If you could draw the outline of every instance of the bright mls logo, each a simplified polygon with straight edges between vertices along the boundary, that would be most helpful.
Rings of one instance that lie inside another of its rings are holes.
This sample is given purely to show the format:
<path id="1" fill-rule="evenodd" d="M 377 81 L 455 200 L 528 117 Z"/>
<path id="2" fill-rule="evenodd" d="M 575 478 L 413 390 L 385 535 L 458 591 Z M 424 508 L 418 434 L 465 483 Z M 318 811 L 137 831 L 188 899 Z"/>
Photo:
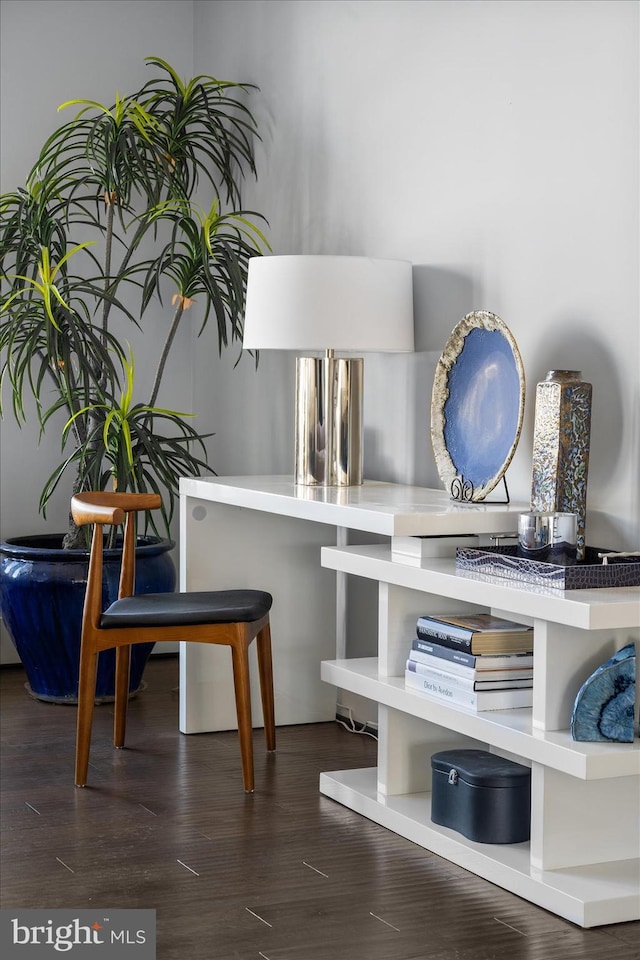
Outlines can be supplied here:
<path id="1" fill-rule="evenodd" d="M 11 960 L 28 960 L 58 956 L 65 954 L 76 960 L 91 958 L 98 960 L 117 960 L 124 957 L 134 960 L 156 960 L 155 910 L 109 909 L 100 908 L 95 910 L 39 909 L 0 909 L 0 953 Z"/>

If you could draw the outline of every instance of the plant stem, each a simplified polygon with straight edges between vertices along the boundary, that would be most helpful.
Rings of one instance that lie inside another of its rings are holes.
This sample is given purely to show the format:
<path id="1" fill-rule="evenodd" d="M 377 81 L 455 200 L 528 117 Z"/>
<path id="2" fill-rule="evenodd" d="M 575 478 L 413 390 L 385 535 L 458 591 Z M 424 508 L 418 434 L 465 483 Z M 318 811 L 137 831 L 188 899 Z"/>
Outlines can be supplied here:
<path id="1" fill-rule="evenodd" d="M 107 202 L 106 207 L 106 224 L 105 247 L 105 288 L 108 292 L 110 282 L 112 245 L 113 239 L 114 202 Z M 105 298 L 103 302 L 102 331 L 103 329 L 103 341 L 106 346 L 106 335 L 108 328 L 108 318 L 110 305 L 110 301 Z"/>
<path id="2" fill-rule="evenodd" d="M 69 515 L 67 532 L 63 538 L 62 545 L 63 549 L 88 549 L 86 530 L 82 527 L 77 527 L 70 512 Z M 82 487 L 80 474 L 77 472 L 72 489 L 72 496 L 81 491 Z"/>
<path id="3" fill-rule="evenodd" d="M 105 227 L 105 284 L 106 290 L 114 295 L 130 261 L 141 239 L 149 228 L 150 223 L 143 218 L 139 224 L 131 241 L 119 265 L 118 272 L 119 278 L 110 283 L 111 262 L 114 230 L 113 228 L 115 212 L 115 207 L 113 203 L 107 205 L 107 217 Z M 102 330 L 106 332 L 108 328 L 108 319 L 112 305 L 111 300 L 105 298 L 103 302 Z"/>
<path id="4" fill-rule="evenodd" d="M 164 369 L 173 340 L 177 331 L 184 309 L 182 298 L 180 297 L 172 322 L 157 368 L 151 396 L 149 403 L 151 407 L 155 406 L 156 401 L 163 375 Z"/>

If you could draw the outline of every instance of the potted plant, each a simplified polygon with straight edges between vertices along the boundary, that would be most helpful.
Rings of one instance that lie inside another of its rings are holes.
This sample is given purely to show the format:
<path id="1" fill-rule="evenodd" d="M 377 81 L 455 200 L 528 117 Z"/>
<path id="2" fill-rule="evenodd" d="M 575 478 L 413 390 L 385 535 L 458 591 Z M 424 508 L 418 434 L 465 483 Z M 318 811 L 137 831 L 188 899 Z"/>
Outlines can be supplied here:
<path id="1" fill-rule="evenodd" d="M 22 423 L 31 398 L 42 432 L 52 428 L 64 411 L 61 439 L 63 458 L 49 476 L 38 504 L 44 517 L 49 500 L 64 477 L 70 479 L 70 493 L 88 489 L 153 490 L 163 495 L 162 532 L 149 516 L 139 547 L 157 556 L 174 546 L 168 538 L 181 476 L 209 472 L 204 435 L 195 430 L 190 415 L 160 406 L 163 377 L 170 368 L 170 352 L 177 332 L 193 303 L 198 303 L 200 330 L 215 319 L 219 351 L 241 341 L 248 260 L 268 248 L 257 214 L 241 210 L 241 184 L 247 173 L 255 175 L 253 143 L 259 133 L 246 101 L 253 86 L 199 75 L 185 83 L 164 59 L 148 57 L 155 76 L 132 94 L 119 95 L 109 108 L 93 101 L 72 100 L 58 108 L 74 115 L 48 137 L 23 187 L 0 198 L 0 375 L 14 415 Z M 15 538 L 0 545 L 0 582 L 3 616 L 24 664 L 32 693 L 46 700 L 75 699 L 83 582 L 73 606 L 68 588 L 58 596 L 59 571 L 39 602 L 32 582 L 20 579 L 18 550 L 26 548 L 28 567 L 53 548 L 71 570 L 71 580 L 77 583 L 88 545 L 71 520 L 67 533 L 43 538 Z M 127 339 L 131 323 L 145 334 L 145 356 L 157 346 L 157 333 L 149 322 L 152 306 L 172 310 L 166 341 L 158 348 L 156 371 L 149 398 L 137 399 L 134 356 Z M 146 579 L 140 562 L 138 590 L 174 589 L 176 572 L 171 568 Z M 98 694 L 109 697 L 113 667 L 101 656 Z M 131 688 L 136 690 L 149 649 L 142 651 L 142 664 L 132 664 Z M 117 595 L 115 574 L 107 574 L 108 601 Z M 52 630 L 65 647 L 52 654 Z M 42 605 L 45 624 L 37 625 L 32 618 Z M 63 660 L 65 678 L 50 677 Z M 196 196 L 208 196 L 205 210 L 196 205 Z M 33 647 L 46 634 L 43 652 Z M 39 569 L 37 582 L 50 579 Z"/>

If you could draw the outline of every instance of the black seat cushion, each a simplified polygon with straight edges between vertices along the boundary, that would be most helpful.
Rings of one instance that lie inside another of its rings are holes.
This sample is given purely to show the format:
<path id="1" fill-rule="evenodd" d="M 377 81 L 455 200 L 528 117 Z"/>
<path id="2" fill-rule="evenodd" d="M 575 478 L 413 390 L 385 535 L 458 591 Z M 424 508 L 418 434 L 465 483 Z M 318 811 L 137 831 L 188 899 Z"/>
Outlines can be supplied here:
<path id="1" fill-rule="evenodd" d="M 272 604 L 272 596 L 264 591 L 238 589 L 217 591 L 149 594 L 141 594 L 115 601 L 102 615 L 100 625 L 102 629 L 149 626 L 163 626 L 247 622 L 256 621 L 268 613 Z"/>

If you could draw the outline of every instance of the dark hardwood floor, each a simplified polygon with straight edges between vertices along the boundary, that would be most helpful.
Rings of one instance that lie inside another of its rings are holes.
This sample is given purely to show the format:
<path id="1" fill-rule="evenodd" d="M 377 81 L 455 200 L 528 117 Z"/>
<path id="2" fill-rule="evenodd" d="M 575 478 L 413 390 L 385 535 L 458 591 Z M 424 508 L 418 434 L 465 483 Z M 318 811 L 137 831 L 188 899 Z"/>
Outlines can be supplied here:
<path id="1" fill-rule="evenodd" d="M 115 752 L 110 744 L 112 709 L 108 703 L 97 708 L 88 788 L 73 787 L 75 707 L 44 704 L 27 696 L 21 667 L 0 669 L 2 757 L 1 779 L 2 833 L 1 904 L 2 908 L 148 908 L 157 910 L 157 960 L 486 960 L 640 960 L 640 922 L 583 930 L 437 857 L 318 794 L 318 776 L 322 770 L 375 765 L 375 742 L 370 737 L 348 733 L 337 723 L 278 728 L 278 752 L 265 755 L 261 730 L 255 730 L 256 793 L 245 796 L 235 732 L 182 736 L 178 731 L 178 660 L 152 657 L 146 672 L 147 689 L 130 703 L 127 749 Z"/>

